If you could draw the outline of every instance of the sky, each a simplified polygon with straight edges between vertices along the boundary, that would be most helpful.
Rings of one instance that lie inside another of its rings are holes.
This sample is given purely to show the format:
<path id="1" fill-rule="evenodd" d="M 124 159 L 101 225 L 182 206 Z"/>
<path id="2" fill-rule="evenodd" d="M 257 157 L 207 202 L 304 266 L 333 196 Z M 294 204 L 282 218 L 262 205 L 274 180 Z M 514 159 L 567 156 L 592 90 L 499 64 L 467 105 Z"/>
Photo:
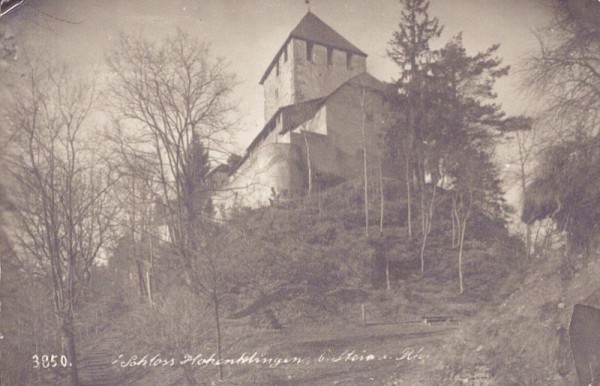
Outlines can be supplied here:
<path id="1" fill-rule="evenodd" d="M 180 29 L 201 41 L 209 44 L 213 55 L 223 57 L 229 62 L 229 70 L 236 74 L 239 83 L 234 94 L 239 116 L 239 125 L 233 150 L 241 154 L 264 125 L 263 108 L 263 90 L 259 83 L 260 78 L 275 54 L 290 33 L 307 11 L 305 0 L 27 0 L 25 5 L 2 19 L 0 27 L 5 28 L 15 36 L 17 45 L 25 52 L 31 48 L 45 50 L 58 59 L 84 74 L 99 79 L 106 73 L 105 56 L 121 33 L 141 34 L 152 40 L 160 39 Z M 499 56 L 515 70 L 523 59 L 537 50 L 539 45 L 534 32 L 546 24 L 551 16 L 546 0 L 430 0 L 430 15 L 438 17 L 444 28 L 442 36 L 435 45 L 440 46 L 462 30 L 464 44 L 470 54 L 485 50 L 493 44 L 500 43 Z M 398 0 L 310 0 L 311 11 L 367 54 L 367 71 L 382 81 L 390 81 L 398 76 L 398 69 L 386 55 L 387 45 L 398 23 L 401 10 Z M 535 102 L 518 92 L 520 76 L 514 70 L 511 75 L 497 82 L 498 100 L 509 114 L 529 114 Z M 509 154 L 510 149 L 500 151 Z"/>
<path id="2" fill-rule="evenodd" d="M 105 72 L 104 57 L 121 32 L 142 34 L 152 40 L 171 34 L 178 28 L 209 44 L 213 55 L 224 57 L 230 64 L 229 69 L 235 73 L 239 82 L 235 94 L 240 120 L 237 142 L 238 148 L 244 149 L 263 126 L 263 89 L 258 83 L 262 74 L 283 42 L 307 11 L 305 0 L 170 0 L 27 0 L 26 5 L 3 19 L 2 23 L 14 34 L 20 46 L 41 48 L 82 72 L 96 75 Z M 533 32 L 548 21 L 548 10 L 541 1 L 527 0 L 432 0 L 430 10 L 431 16 L 437 16 L 444 27 L 443 35 L 437 44 L 440 45 L 462 30 L 464 43 L 470 53 L 481 51 L 496 43 L 501 45 L 499 56 L 514 69 L 525 56 L 536 50 L 538 44 Z M 401 9 L 397 0 L 310 0 L 311 11 L 368 54 L 367 70 L 380 80 L 388 81 L 398 76 L 398 69 L 386 56 L 387 44 L 397 26 Z M 496 89 L 507 112 L 516 114 L 526 112 L 530 104 L 525 97 L 517 93 L 519 76 L 512 75 L 498 82 Z"/>

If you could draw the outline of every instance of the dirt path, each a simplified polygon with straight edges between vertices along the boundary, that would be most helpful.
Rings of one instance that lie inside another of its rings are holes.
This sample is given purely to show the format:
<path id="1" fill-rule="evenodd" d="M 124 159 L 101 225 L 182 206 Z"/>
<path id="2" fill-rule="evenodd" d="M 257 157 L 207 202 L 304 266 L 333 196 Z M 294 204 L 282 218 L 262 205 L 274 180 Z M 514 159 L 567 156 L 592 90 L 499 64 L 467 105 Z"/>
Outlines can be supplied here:
<path id="1" fill-rule="evenodd" d="M 266 332 L 254 337 L 248 342 L 239 345 L 227 355 L 235 357 L 239 349 L 252 351 L 251 341 L 258 345 L 254 350 L 265 358 L 300 358 L 301 362 L 273 366 L 265 365 L 256 365 L 230 366 L 225 384 L 232 385 L 367 385 L 395 384 L 390 379 L 395 379 L 397 384 L 411 385 L 410 374 L 419 373 L 423 367 L 428 365 L 428 358 L 439 346 L 454 326 L 450 325 L 428 326 L 421 324 L 389 324 L 385 325 L 340 325 L 306 328 L 302 326 L 295 326 L 276 332 Z"/>
<path id="2" fill-rule="evenodd" d="M 198 347 L 197 351 L 190 354 L 190 359 L 183 365 L 179 357 L 175 358 L 175 366 L 139 366 L 132 368 L 120 368 L 110 365 L 108 351 L 102 353 L 105 357 L 102 366 L 89 366 L 95 371 L 87 376 L 89 385 L 113 384 L 117 376 L 127 384 L 146 385 L 184 385 L 182 366 L 192 367 L 201 385 L 259 385 L 263 386 L 332 385 L 415 385 L 414 376 L 425 370 L 429 364 L 428 359 L 443 343 L 451 331 L 455 328 L 454 324 L 431 326 L 420 324 L 374 324 L 365 326 L 350 323 L 321 326 L 311 326 L 299 325 L 287 326 L 280 330 L 260 330 L 249 328 L 245 323 L 228 323 L 224 341 L 223 359 L 230 361 L 224 365 L 225 379 L 217 383 L 217 368 L 211 358 L 214 351 L 211 347 L 212 341 L 207 339 L 206 347 Z M 159 353 L 162 359 L 170 357 L 171 353 L 148 352 L 138 354 L 138 358 L 148 353 L 148 359 Z M 116 343 L 112 345 L 106 342 L 104 346 L 119 347 Z"/>

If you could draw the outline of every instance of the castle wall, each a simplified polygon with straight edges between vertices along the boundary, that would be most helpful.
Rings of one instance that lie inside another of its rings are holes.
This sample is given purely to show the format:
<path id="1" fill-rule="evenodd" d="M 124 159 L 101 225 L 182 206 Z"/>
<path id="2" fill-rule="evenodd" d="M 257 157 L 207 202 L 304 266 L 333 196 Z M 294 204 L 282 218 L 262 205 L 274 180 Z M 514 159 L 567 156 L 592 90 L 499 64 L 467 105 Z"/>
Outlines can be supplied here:
<path id="1" fill-rule="evenodd" d="M 264 96 L 264 116 L 267 122 L 280 107 L 294 103 L 294 51 L 291 46 L 290 42 L 278 57 L 277 63 L 273 68 L 263 84 Z M 287 51 L 287 61 L 286 58 L 286 49 Z"/>
<path id="2" fill-rule="evenodd" d="M 362 158 L 352 154 L 345 153 L 337 147 L 324 135 L 308 131 L 291 132 L 291 143 L 297 146 L 300 150 L 304 172 L 304 186 L 306 187 L 308 183 L 308 164 L 309 154 L 313 178 L 325 179 L 340 178 L 347 179 L 355 177 L 360 169 Z"/>
<path id="3" fill-rule="evenodd" d="M 317 112 L 313 118 L 305 122 L 293 131 L 298 132 L 303 130 L 318 134 L 327 135 L 327 110 L 325 107 L 321 107 Z"/>
<path id="4" fill-rule="evenodd" d="M 295 69 L 294 82 L 294 104 L 307 100 L 325 96 L 329 94 L 349 79 L 361 73 L 366 71 L 366 57 L 355 54 L 351 54 L 351 64 L 349 68 L 347 65 L 347 53 L 336 49 L 332 49 L 331 64 L 328 64 L 328 50 L 325 46 L 314 43 L 312 46 L 312 61 L 307 60 L 307 42 L 299 39 L 292 39 L 290 43 L 293 52 Z"/>
<path id="5" fill-rule="evenodd" d="M 327 113 L 327 134 L 331 142 L 343 152 L 355 155 L 362 152 L 364 145 L 362 133 L 363 112 L 365 117 L 365 133 L 368 152 L 373 154 L 378 153 L 379 149 L 383 149 L 383 127 L 390 123 L 390 111 L 385 105 L 383 96 L 375 91 L 365 88 L 364 97 L 364 107 L 361 108 L 362 86 L 355 84 L 349 84 L 344 86 L 328 98 L 326 103 Z"/>
<path id="6" fill-rule="evenodd" d="M 277 143 L 273 142 L 261 146 L 254 151 L 230 180 L 213 198 L 213 203 L 216 209 L 221 212 L 222 216 L 233 208 L 249 207 L 254 208 L 271 204 L 270 200 L 274 199 L 273 192 L 283 197 L 298 194 L 302 191 L 302 164 L 300 152 L 297 146 L 286 143 Z"/>
<path id="7" fill-rule="evenodd" d="M 282 126 L 282 118 L 280 114 L 276 119 L 275 126 L 271 132 L 263 139 L 258 147 L 253 151 L 255 152 L 261 147 L 268 144 L 279 143 L 289 143 L 289 140 L 286 141 L 285 136 L 281 136 Z"/>
<path id="8" fill-rule="evenodd" d="M 247 157 L 234 175 L 229 177 L 222 190 L 213 197 L 214 206 L 224 216 L 235 207 L 258 207 L 268 205 L 279 196 L 283 198 L 305 194 L 308 186 L 308 165 L 309 157 L 314 181 L 323 186 L 341 179 L 355 178 L 362 174 L 364 141 L 362 132 L 363 118 L 367 142 L 368 157 L 375 161 L 383 149 L 382 128 L 391 123 L 391 113 L 387 107 L 381 94 L 382 84 L 366 73 L 366 57 L 290 36 L 261 82 L 264 88 L 264 111 L 266 126 L 249 148 Z M 279 115 L 275 117 L 275 113 L 284 106 Z M 361 105 L 364 90 L 364 100 Z"/>
<path id="9" fill-rule="evenodd" d="M 307 42 L 293 37 L 278 57 L 276 64 L 272 69 L 263 83 L 264 91 L 264 111 L 265 121 L 269 120 L 280 107 L 297 103 L 325 96 L 329 94 L 349 79 L 366 71 L 366 57 L 355 54 L 350 54 L 350 65 L 348 65 L 348 53 L 334 48 L 329 49 L 323 45 L 312 43 L 312 60 L 307 59 Z M 329 59 L 329 50 L 332 54 Z"/>

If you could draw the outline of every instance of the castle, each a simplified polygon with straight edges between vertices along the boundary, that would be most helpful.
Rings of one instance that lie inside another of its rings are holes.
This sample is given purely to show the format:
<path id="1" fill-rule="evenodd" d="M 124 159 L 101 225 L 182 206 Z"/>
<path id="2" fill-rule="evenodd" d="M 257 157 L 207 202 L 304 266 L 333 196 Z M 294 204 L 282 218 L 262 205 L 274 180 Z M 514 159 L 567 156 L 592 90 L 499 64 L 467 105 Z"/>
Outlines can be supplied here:
<path id="1" fill-rule="evenodd" d="M 330 186 L 341 181 L 362 175 L 365 148 L 369 157 L 380 157 L 382 149 L 382 129 L 391 120 L 384 94 L 385 85 L 366 71 L 366 54 L 309 11 L 292 31 L 277 52 L 260 80 L 264 90 L 264 114 L 266 124 L 248 147 L 242 159 L 232 168 L 215 168 L 210 177 L 221 187 L 213 198 L 214 207 L 224 213 L 234 207 L 255 208 L 269 204 L 274 198 L 290 198 L 305 195 L 309 188 Z"/>

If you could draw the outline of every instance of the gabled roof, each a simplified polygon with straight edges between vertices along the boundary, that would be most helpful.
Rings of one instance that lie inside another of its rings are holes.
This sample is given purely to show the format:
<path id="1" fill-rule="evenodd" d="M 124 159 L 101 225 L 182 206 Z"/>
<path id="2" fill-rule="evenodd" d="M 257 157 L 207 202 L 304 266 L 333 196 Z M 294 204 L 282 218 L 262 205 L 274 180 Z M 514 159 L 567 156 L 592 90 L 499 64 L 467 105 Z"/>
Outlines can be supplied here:
<path id="1" fill-rule="evenodd" d="M 322 102 L 325 98 L 318 98 L 294 104 L 283 106 L 279 108 L 265 125 L 261 131 L 250 144 L 247 149 L 247 153 L 251 152 L 257 145 L 261 143 L 264 138 L 266 138 L 271 131 L 276 128 L 276 123 L 277 117 L 281 115 L 286 117 L 283 121 L 282 133 L 292 130 L 313 117 L 316 113 Z"/>
<path id="2" fill-rule="evenodd" d="M 244 163 L 251 153 L 276 127 L 276 121 L 278 116 L 282 115 L 282 126 L 280 134 L 284 134 L 295 129 L 305 122 L 313 118 L 326 101 L 344 87 L 351 85 L 361 86 L 372 91 L 380 93 L 384 93 L 387 85 L 365 71 L 351 78 L 342 84 L 326 96 L 313 99 L 290 105 L 282 106 L 276 111 L 247 148 L 243 157 L 233 169 L 232 174 Z"/>
<path id="3" fill-rule="evenodd" d="M 366 57 L 368 55 L 362 51 L 325 23 L 314 14 L 309 11 L 301 20 L 297 26 L 292 31 L 273 59 L 260 80 L 259 84 L 263 84 L 274 66 L 279 57 L 291 39 L 295 38 L 311 42 L 338 49 L 342 51 L 349 52 Z"/>
<path id="4" fill-rule="evenodd" d="M 300 39 L 305 40 L 346 51 L 358 54 L 358 55 L 367 56 L 367 54 L 362 51 L 325 23 L 314 14 L 309 11 L 303 18 L 290 34 L 290 36 Z"/>
<path id="5" fill-rule="evenodd" d="M 281 134 L 287 133 L 289 131 L 293 130 L 302 124 L 312 119 L 325 101 L 326 97 L 322 97 L 302 102 L 294 105 L 285 106 L 281 108 L 281 113 L 283 117 L 282 123 Z"/>
<path id="6" fill-rule="evenodd" d="M 385 84 L 366 72 L 364 72 L 351 78 L 325 96 L 281 107 L 274 113 L 269 121 L 265 125 L 261 131 L 254 139 L 248 147 L 247 152 L 252 151 L 276 126 L 276 120 L 278 116 L 282 115 L 282 123 L 281 134 L 293 130 L 305 122 L 313 118 L 317 112 L 328 99 L 343 88 L 349 85 L 354 85 L 361 86 L 373 91 L 381 93 L 385 93 Z"/>
<path id="7" fill-rule="evenodd" d="M 212 168 L 206 175 L 206 178 L 210 178 L 213 174 L 220 172 L 227 173 L 229 172 L 229 166 L 230 165 L 221 163 L 222 164 L 218 164 L 216 167 Z"/>
<path id="8" fill-rule="evenodd" d="M 340 89 L 348 85 L 356 85 L 364 87 L 368 89 L 382 93 L 386 91 L 386 84 L 365 71 L 351 78 L 342 84 L 327 96 L 325 97 L 327 98 L 336 93 Z"/>

